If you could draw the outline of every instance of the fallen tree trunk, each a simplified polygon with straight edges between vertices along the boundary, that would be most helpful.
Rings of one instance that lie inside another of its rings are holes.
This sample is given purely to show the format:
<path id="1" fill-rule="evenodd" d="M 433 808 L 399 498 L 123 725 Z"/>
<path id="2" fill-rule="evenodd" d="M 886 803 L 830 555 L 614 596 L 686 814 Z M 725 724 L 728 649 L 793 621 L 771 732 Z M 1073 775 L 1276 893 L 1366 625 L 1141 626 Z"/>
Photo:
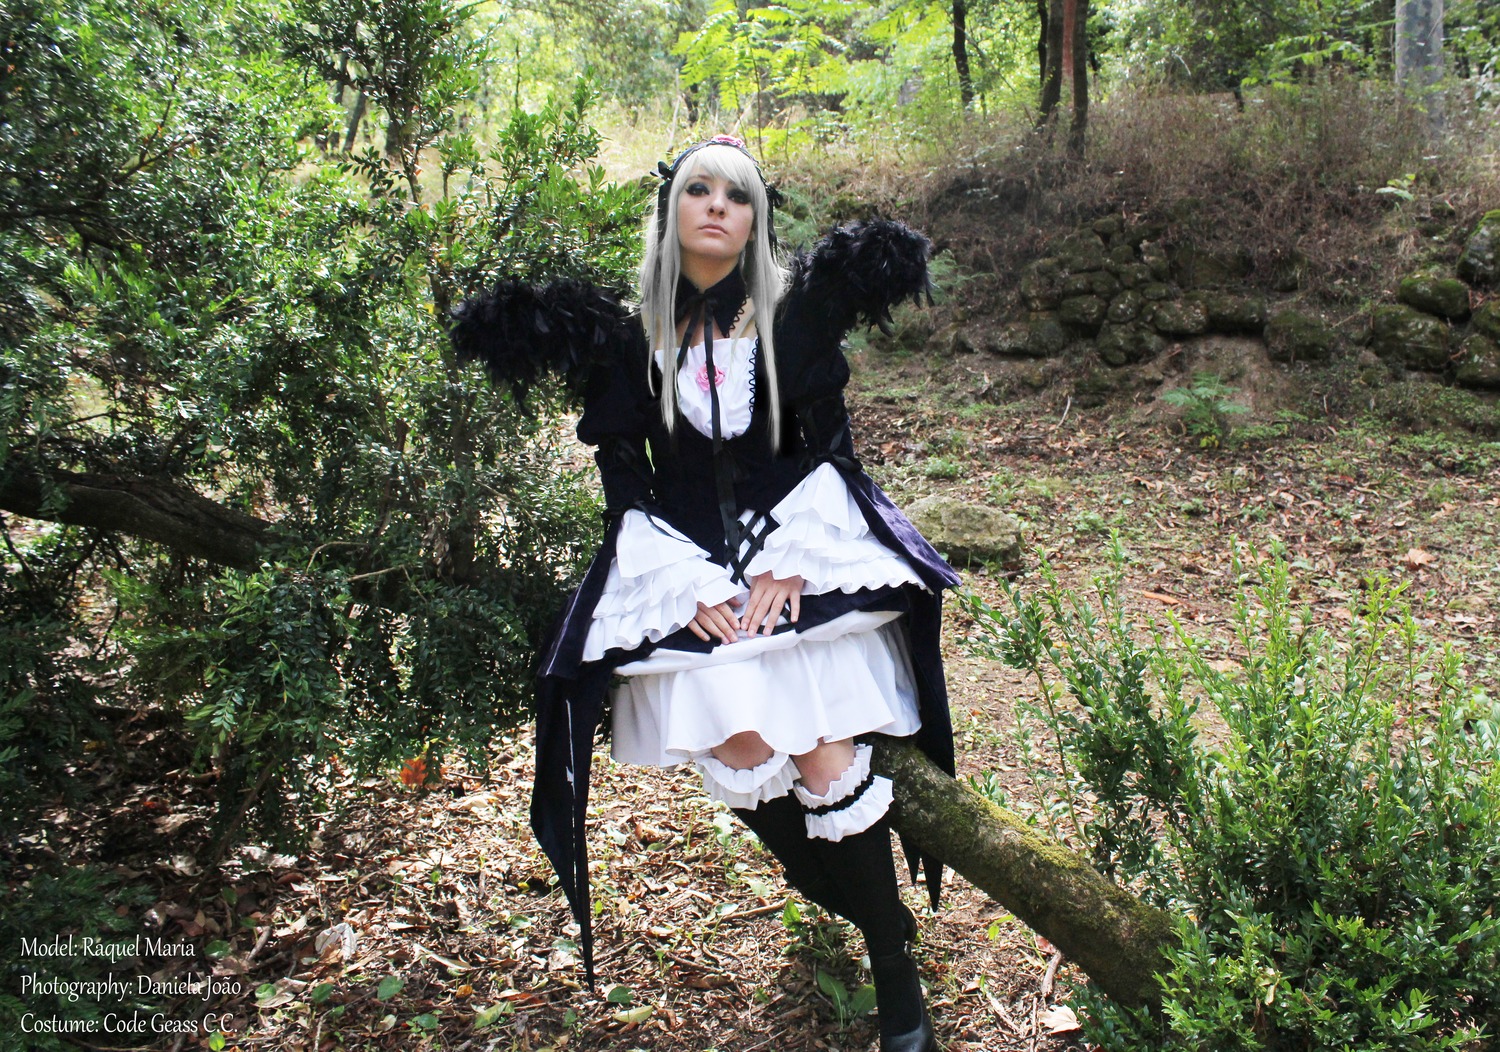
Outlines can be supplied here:
<path id="1" fill-rule="evenodd" d="M 1075 852 L 1042 836 L 1016 816 L 996 806 L 965 785 L 949 777 L 911 745 L 891 739 L 877 739 L 874 765 L 877 772 L 893 779 L 895 795 L 893 828 L 973 883 L 1046 938 L 1086 973 L 1094 984 L 1117 1003 L 1157 1008 L 1161 995 L 1154 975 L 1165 966 L 1163 947 L 1174 938 L 1175 918 L 1105 879 Z"/>
<path id="2" fill-rule="evenodd" d="M 263 545 L 272 538 L 272 524 L 220 504 L 168 479 L 134 475 L 85 474 L 56 470 L 44 476 L 15 466 L 0 479 L 0 509 L 32 518 L 119 533 L 163 544 L 190 556 L 248 571 L 259 564 Z"/>

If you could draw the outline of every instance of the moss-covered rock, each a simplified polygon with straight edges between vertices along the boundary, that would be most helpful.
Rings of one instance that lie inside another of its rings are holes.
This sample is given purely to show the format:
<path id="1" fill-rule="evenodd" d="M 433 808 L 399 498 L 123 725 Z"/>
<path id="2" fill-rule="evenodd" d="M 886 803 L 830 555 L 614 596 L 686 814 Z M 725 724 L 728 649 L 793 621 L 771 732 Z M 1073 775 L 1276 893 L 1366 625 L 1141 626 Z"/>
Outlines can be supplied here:
<path id="1" fill-rule="evenodd" d="M 1104 270 L 1107 260 L 1104 243 L 1098 235 L 1089 230 L 1082 230 L 1069 235 L 1063 239 L 1056 253 L 1065 270 L 1071 273 L 1079 273 Z"/>
<path id="2" fill-rule="evenodd" d="M 983 344 L 983 348 L 986 352 L 1006 357 L 1031 357 L 1027 348 L 1027 339 L 1030 327 L 1024 322 L 1014 321 L 1008 322 L 991 332 Z"/>
<path id="3" fill-rule="evenodd" d="M 1293 310 L 1285 310 L 1274 315 L 1266 325 L 1265 334 L 1269 356 L 1275 361 L 1287 363 L 1298 362 L 1321 362 L 1330 359 L 1337 344 L 1337 333 L 1319 318 Z"/>
<path id="4" fill-rule="evenodd" d="M 1124 220 L 1119 216 L 1108 216 L 1094 221 L 1091 225 L 1092 231 L 1100 237 L 1108 241 L 1119 236 L 1124 228 Z"/>
<path id="5" fill-rule="evenodd" d="M 1140 247 L 1141 262 L 1148 267 L 1153 281 L 1162 282 L 1169 280 L 1171 273 L 1171 262 L 1164 248 L 1158 242 L 1148 242 Z"/>
<path id="6" fill-rule="evenodd" d="M 1212 253 L 1191 245 L 1185 245 L 1178 249 L 1172 259 L 1173 273 L 1178 283 L 1186 288 L 1205 288 L 1218 287 L 1235 283 L 1249 275 L 1253 261 L 1247 252 L 1242 250 L 1234 252 Z"/>
<path id="7" fill-rule="evenodd" d="M 1371 332 L 1371 347 L 1380 357 L 1413 369 L 1434 371 L 1445 368 L 1449 359 L 1450 327 L 1445 321 L 1401 304 L 1377 306 L 1372 319 Z"/>
<path id="8" fill-rule="evenodd" d="M 1020 524 L 1015 517 L 996 509 L 943 494 L 934 494 L 917 501 L 907 509 L 907 515 L 927 539 L 952 562 L 995 561 L 1007 566 L 1019 565 L 1022 557 Z"/>
<path id="9" fill-rule="evenodd" d="M 1165 341 L 1156 331 L 1138 322 L 1132 322 L 1121 325 L 1105 323 L 1094 343 L 1101 359 L 1110 365 L 1117 367 L 1153 358 L 1165 349 Z"/>
<path id="10" fill-rule="evenodd" d="M 1035 311 L 1055 310 L 1060 301 L 1063 269 L 1059 259 L 1049 257 L 1038 260 L 1026 268 L 1020 277 L 1019 290 L 1023 301 L 1028 310 Z"/>
<path id="11" fill-rule="evenodd" d="M 1171 288 L 1167 285 L 1160 282 L 1149 282 L 1139 287 L 1139 291 L 1143 299 L 1150 302 L 1158 302 L 1168 299 L 1172 295 Z"/>
<path id="12" fill-rule="evenodd" d="M 1418 274 L 1404 278 L 1399 284 L 1396 297 L 1398 301 L 1425 313 L 1456 321 L 1468 318 L 1470 313 L 1469 288 L 1461 281 L 1432 274 Z"/>
<path id="13" fill-rule="evenodd" d="M 1049 313 L 1041 313 L 1029 320 L 1008 322 L 990 333 L 982 345 L 986 352 L 1010 358 L 1048 358 L 1061 353 L 1068 344 L 1068 335 L 1062 327 L 1055 316 Z"/>
<path id="14" fill-rule="evenodd" d="M 1476 332 L 1470 334 L 1459 347 L 1455 381 L 1465 387 L 1477 389 L 1500 390 L 1500 343 L 1486 335 Z"/>
<path id="15" fill-rule="evenodd" d="M 1266 300 L 1260 296 L 1239 296 L 1228 292 L 1214 291 L 1203 291 L 1192 294 L 1191 298 L 1202 304 L 1207 314 L 1209 331 L 1228 335 L 1261 335 L 1265 330 L 1268 314 Z"/>
<path id="16" fill-rule="evenodd" d="M 1120 240 L 1139 250 L 1144 242 L 1158 240 L 1165 231 L 1165 224 L 1157 221 L 1146 221 L 1126 225 L 1120 235 Z"/>
<path id="17" fill-rule="evenodd" d="M 1122 243 L 1112 245 L 1107 253 L 1108 263 L 1116 265 L 1130 265 L 1136 262 L 1135 252 L 1131 246 L 1127 244 Z"/>
<path id="18" fill-rule="evenodd" d="M 1152 278 L 1150 269 L 1143 263 L 1133 262 L 1126 264 L 1117 264 L 1111 263 L 1106 271 L 1119 281 L 1121 287 L 1133 289 L 1150 282 Z"/>
<path id="19" fill-rule="evenodd" d="M 1208 330 L 1208 314 L 1201 302 L 1187 298 L 1177 300 L 1168 300 L 1157 303 L 1150 315 L 1150 323 L 1157 332 L 1167 336 L 1185 336 L 1200 335 Z"/>
<path id="20" fill-rule="evenodd" d="M 1492 300 L 1482 305 L 1473 312 L 1471 323 L 1473 330 L 1488 336 L 1495 340 L 1500 341 L 1500 302 Z"/>
<path id="21" fill-rule="evenodd" d="M 1069 342 L 1069 336 L 1056 315 L 1048 313 L 1039 313 L 1027 321 L 1027 352 L 1031 357 L 1042 358 L 1053 357 L 1063 352 Z"/>
<path id="22" fill-rule="evenodd" d="M 1105 318 L 1108 303 L 1100 297 L 1093 295 L 1083 295 L 1066 298 L 1061 302 L 1058 312 L 1058 318 L 1067 327 L 1083 334 L 1091 336 L 1097 333 Z"/>
<path id="23" fill-rule="evenodd" d="M 1066 275 L 1059 286 L 1062 299 L 1079 296 L 1097 296 L 1108 301 L 1121 287 L 1117 278 L 1107 271 L 1092 271 Z"/>
<path id="24" fill-rule="evenodd" d="M 1117 324 L 1122 324 L 1135 320 L 1140 314 L 1145 302 L 1141 294 L 1133 289 L 1127 288 L 1114 297 L 1108 307 L 1106 316 L 1108 321 Z"/>
<path id="25" fill-rule="evenodd" d="M 1468 240 L 1459 261 L 1457 270 L 1459 277 L 1472 285 L 1483 287 L 1500 287 L 1500 209 L 1485 214 Z"/>

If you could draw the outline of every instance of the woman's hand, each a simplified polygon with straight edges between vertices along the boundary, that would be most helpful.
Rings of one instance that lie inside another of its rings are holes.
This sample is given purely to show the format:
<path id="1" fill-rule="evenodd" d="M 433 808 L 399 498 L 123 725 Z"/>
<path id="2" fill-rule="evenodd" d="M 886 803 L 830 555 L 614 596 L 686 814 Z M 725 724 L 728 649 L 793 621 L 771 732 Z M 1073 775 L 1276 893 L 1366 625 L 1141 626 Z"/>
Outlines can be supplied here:
<path id="1" fill-rule="evenodd" d="M 766 636 L 773 634 L 781 609 L 790 604 L 789 621 L 796 624 L 800 611 L 800 597 L 804 581 L 799 575 L 777 580 L 769 570 L 752 578 L 750 595 L 744 613 L 739 622 L 739 628 L 754 634 L 759 630 Z"/>
<path id="2" fill-rule="evenodd" d="M 721 643 L 732 643 L 738 639 L 739 619 L 727 601 L 711 607 L 699 601 L 697 615 L 687 626 L 700 639 L 706 641 L 716 637 Z"/>

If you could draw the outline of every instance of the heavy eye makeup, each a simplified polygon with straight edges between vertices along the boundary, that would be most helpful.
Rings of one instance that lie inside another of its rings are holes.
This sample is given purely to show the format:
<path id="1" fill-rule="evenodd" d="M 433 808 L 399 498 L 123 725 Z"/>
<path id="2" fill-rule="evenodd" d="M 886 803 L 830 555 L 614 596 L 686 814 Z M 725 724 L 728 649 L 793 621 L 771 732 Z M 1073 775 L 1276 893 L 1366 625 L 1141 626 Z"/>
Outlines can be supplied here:
<path id="1" fill-rule="evenodd" d="M 728 199 L 735 204 L 744 205 L 751 205 L 751 199 L 747 192 L 737 187 L 731 187 L 727 193 Z M 708 184 L 700 181 L 694 181 L 688 185 L 685 192 L 690 195 L 697 196 L 707 195 L 711 192 Z"/>

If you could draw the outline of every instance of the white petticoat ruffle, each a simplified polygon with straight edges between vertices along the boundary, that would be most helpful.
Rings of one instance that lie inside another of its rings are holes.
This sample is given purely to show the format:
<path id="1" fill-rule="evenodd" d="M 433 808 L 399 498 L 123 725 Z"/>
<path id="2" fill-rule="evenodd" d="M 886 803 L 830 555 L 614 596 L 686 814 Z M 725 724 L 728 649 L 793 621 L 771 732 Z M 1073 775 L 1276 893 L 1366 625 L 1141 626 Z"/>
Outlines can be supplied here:
<path id="1" fill-rule="evenodd" d="M 633 649 L 646 639 L 656 642 L 687 624 L 696 616 L 699 601 L 714 605 L 748 594 L 732 582 L 728 570 L 710 561 L 704 551 L 679 532 L 633 508 L 623 515 L 613 560 L 584 643 L 583 661 L 595 661 L 611 648 Z"/>
<path id="2" fill-rule="evenodd" d="M 803 594 L 820 594 L 837 590 L 851 592 L 861 589 L 922 583 L 911 567 L 872 535 L 860 509 L 837 469 L 830 463 L 821 464 L 772 509 L 771 516 L 780 525 L 767 536 L 763 549 L 747 565 L 746 580 L 769 570 L 778 580 L 797 575 L 804 579 Z"/>
<path id="3" fill-rule="evenodd" d="M 613 757 L 623 763 L 669 766 L 696 761 L 737 733 L 756 731 L 775 753 L 793 756 L 809 752 L 821 742 L 836 741 L 871 732 L 907 737 L 920 729 L 917 695 L 904 628 L 894 612 L 854 611 L 806 633 L 785 633 L 716 647 L 710 656 L 658 649 L 650 657 L 620 670 L 629 673 L 614 688 Z"/>
<path id="4" fill-rule="evenodd" d="M 739 769 L 729 767 L 710 754 L 699 756 L 694 761 L 703 779 L 705 789 L 711 798 L 737 808 L 754 808 L 764 801 L 779 798 L 792 790 L 799 772 L 788 754 L 778 752 L 763 763 L 753 768 Z"/>

